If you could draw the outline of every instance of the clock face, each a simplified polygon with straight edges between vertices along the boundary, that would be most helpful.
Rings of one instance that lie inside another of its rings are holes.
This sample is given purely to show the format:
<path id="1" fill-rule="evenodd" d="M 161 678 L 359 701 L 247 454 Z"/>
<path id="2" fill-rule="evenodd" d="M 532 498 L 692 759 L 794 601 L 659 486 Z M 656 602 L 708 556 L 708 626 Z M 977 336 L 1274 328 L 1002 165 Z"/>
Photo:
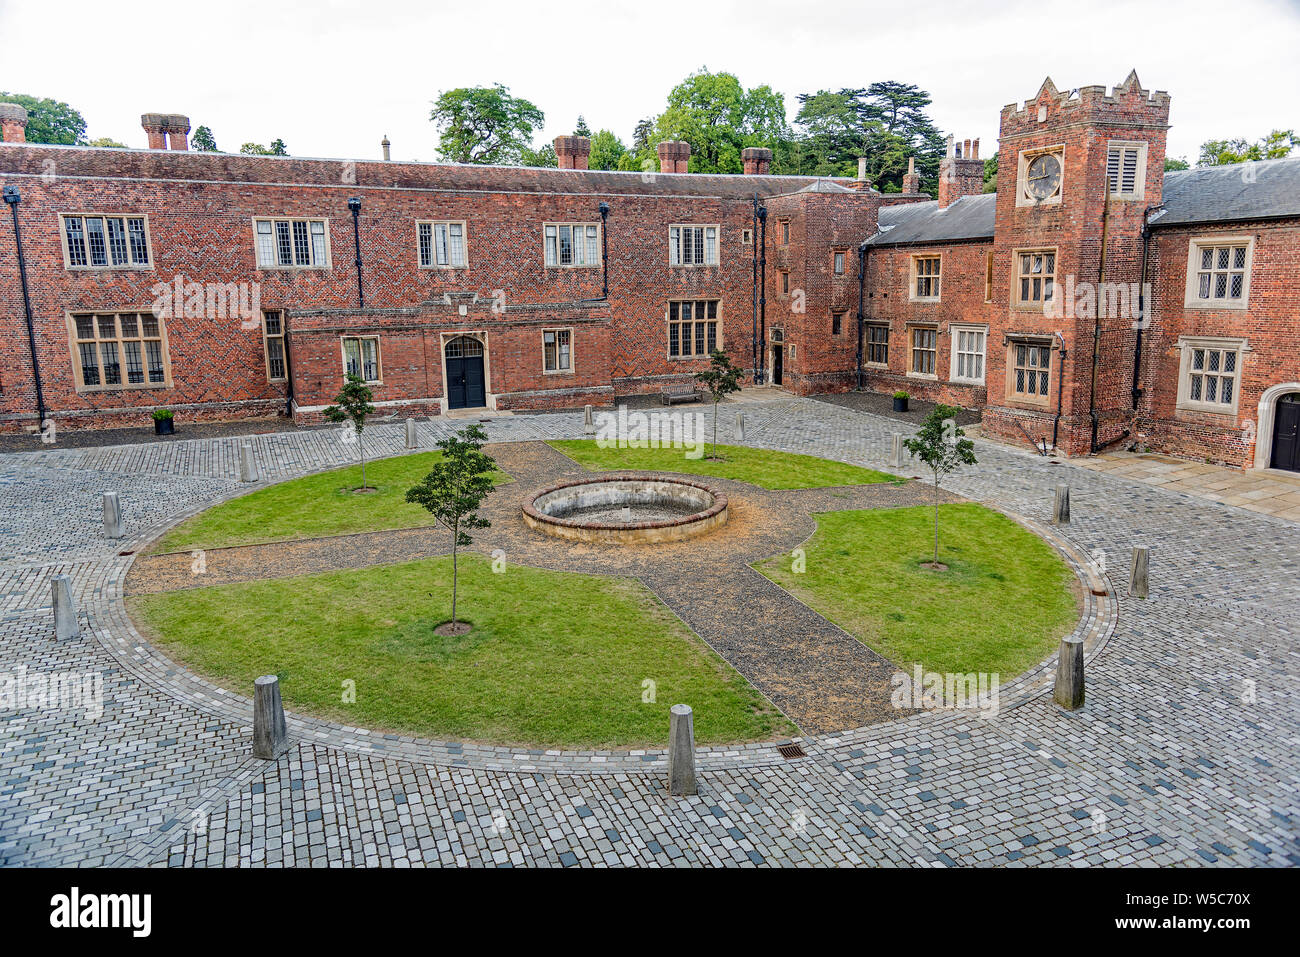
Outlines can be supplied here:
<path id="1" fill-rule="evenodd" d="M 1062 171 L 1060 159 L 1057 154 L 1047 153 L 1033 158 L 1028 164 L 1026 174 L 1026 191 L 1031 198 L 1038 200 L 1046 200 L 1058 194 L 1060 188 Z"/>

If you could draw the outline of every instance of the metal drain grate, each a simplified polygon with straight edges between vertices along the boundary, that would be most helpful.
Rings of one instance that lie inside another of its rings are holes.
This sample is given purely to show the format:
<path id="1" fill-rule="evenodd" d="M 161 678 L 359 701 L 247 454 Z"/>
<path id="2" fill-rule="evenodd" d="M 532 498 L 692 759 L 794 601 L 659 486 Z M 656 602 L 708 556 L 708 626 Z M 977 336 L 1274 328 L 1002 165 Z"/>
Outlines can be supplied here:
<path id="1" fill-rule="evenodd" d="M 791 743 L 780 745 L 777 749 L 781 756 L 787 760 L 806 757 L 806 753 L 799 744 Z"/>

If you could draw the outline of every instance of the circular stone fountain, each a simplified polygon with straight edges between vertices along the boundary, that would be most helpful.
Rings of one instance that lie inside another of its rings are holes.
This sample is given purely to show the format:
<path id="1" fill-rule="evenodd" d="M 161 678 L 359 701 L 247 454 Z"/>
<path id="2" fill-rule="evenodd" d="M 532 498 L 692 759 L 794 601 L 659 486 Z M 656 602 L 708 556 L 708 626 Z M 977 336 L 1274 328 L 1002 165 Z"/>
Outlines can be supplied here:
<path id="1" fill-rule="evenodd" d="M 523 506 L 523 517 L 526 524 L 549 535 L 584 542 L 626 544 L 678 541 L 705 533 L 724 524 L 728 517 L 728 501 L 723 493 L 696 482 L 643 475 L 606 475 L 593 478 L 559 484 L 542 490 Z"/>

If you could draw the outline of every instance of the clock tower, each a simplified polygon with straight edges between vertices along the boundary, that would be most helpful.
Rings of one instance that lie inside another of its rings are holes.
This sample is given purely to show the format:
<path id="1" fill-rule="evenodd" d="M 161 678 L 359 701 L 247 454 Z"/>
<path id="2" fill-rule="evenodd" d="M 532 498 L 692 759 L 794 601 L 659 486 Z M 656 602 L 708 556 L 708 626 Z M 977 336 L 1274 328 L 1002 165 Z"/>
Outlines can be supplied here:
<path id="1" fill-rule="evenodd" d="M 1130 379 L 1141 305 L 1150 306 L 1150 296 L 1141 297 L 1141 235 L 1145 210 L 1160 205 L 1169 110 L 1168 94 L 1143 90 L 1135 71 L 1110 92 L 1100 85 L 1060 91 L 1048 77 L 1033 100 L 1004 107 L 1001 117 L 994 244 L 989 265 L 987 294 L 992 310 L 988 346 L 985 430 L 1023 445 L 1026 435 L 1071 454 L 1082 454 L 1124 438 L 1135 417 Z"/>

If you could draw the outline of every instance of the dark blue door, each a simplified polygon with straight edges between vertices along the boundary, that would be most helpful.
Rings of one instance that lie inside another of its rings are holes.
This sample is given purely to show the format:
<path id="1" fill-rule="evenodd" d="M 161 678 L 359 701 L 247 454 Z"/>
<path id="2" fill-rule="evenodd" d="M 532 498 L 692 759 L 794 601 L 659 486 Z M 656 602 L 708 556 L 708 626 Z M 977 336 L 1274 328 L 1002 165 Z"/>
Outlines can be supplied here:
<path id="1" fill-rule="evenodd" d="M 484 362 L 482 342 L 467 337 L 459 337 L 449 342 L 446 349 L 447 392 L 448 408 L 453 409 L 485 407 L 486 401 Z"/>

